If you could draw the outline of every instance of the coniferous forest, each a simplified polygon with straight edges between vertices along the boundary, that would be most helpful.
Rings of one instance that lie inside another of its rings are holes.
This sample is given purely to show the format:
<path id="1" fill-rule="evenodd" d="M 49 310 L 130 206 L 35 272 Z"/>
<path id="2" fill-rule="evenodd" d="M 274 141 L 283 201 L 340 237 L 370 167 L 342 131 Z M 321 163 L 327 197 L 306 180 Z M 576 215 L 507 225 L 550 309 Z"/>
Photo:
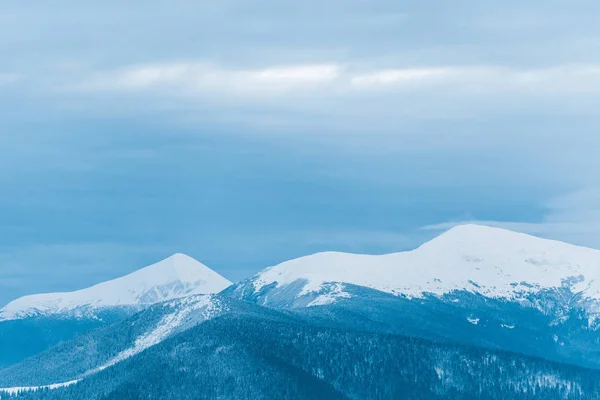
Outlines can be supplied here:
<path id="1" fill-rule="evenodd" d="M 244 314 L 228 314 L 203 323 L 114 366 L 69 387 L 52 390 L 44 389 L 12 396 L 19 399 L 88 399 L 92 400 L 127 399 L 438 399 L 596 399 L 600 390 L 600 372 L 511 353 L 464 346 L 436 343 L 404 336 L 338 329 L 303 323 L 270 314 L 263 316 Z"/>

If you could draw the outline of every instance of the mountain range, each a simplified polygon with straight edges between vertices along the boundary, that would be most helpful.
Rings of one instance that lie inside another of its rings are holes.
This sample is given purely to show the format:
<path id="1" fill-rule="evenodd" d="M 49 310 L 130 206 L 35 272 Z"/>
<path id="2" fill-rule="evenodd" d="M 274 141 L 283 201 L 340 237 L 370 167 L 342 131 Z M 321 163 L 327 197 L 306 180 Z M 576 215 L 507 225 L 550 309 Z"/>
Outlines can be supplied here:
<path id="1" fill-rule="evenodd" d="M 182 398 L 424 398 L 500 398 L 595 399 L 600 391 L 600 307 L 600 251 L 484 226 L 466 225 L 453 228 L 412 251 L 376 256 L 332 252 L 318 253 L 272 266 L 247 279 L 234 284 L 182 253 L 123 277 L 74 292 L 25 296 L 0 309 L 0 387 L 4 397 L 61 399 Z"/>
<path id="2" fill-rule="evenodd" d="M 422 297 L 426 294 L 444 295 L 457 291 L 465 290 L 491 298 L 524 301 L 531 295 L 550 289 L 567 287 L 572 291 L 595 304 L 600 298 L 600 251 L 499 229 L 474 225 L 463 225 L 452 229 L 412 251 L 376 256 L 331 252 L 319 253 L 286 262 L 262 271 L 250 279 L 237 285 L 238 291 L 243 291 L 246 295 L 263 296 L 268 295 L 268 301 L 263 299 L 263 305 L 276 300 L 278 293 L 285 292 L 290 299 L 289 290 L 296 292 L 293 306 L 304 306 L 326 304 L 349 295 L 337 286 L 323 295 L 313 296 L 322 292 L 326 285 L 336 282 L 340 282 L 367 287 L 399 296 L 414 298 Z M 590 311 L 597 312 L 597 308 L 590 306 Z"/>

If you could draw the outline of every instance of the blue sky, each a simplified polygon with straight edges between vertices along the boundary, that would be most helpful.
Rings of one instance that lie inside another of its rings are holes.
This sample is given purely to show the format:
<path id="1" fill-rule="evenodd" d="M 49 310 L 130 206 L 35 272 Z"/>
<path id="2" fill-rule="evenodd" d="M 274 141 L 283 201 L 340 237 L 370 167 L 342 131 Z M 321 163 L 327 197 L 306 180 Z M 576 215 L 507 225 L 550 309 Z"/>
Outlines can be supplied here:
<path id="1" fill-rule="evenodd" d="M 187 252 L 232 280 L 241 279 L 272 263 L 322 250 L 380 253 L 410 249 L 456 223 L 474 221 L 600 248 L 600 111 L 600 35 L 598 2 L 490 1 L 431 2 L 415 1 L 223 1 L 210 3 L 186 1 L 105 1 L 92 5 L 68 0 L 45 2 L 34 7 L 17 1 L 3 2 L 0 23 L 0 304 L 27 293 L 76 289 L 132 271 L 176 252 Z"/>

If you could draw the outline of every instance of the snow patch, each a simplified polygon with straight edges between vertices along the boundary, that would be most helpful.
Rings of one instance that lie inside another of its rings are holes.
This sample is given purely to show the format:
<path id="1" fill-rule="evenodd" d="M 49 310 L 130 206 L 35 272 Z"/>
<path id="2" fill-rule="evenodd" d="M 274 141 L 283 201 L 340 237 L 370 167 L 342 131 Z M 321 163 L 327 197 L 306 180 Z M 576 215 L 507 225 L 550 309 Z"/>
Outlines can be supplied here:
<path id="1" fill-rule="evenodd" d="M 443 369 L 439 367 L 434 367 L 435 372 L 438 377 L 438 379 L 443 379 L 445 373 Z"/>
<path id="2" fill-rule="evenodd" d="M 533 377 L 536 384 L 541 387 L 558 388 L 562 388 L 565 392 L 566 397 L 572 394 L 574 394 L 578 396 L 582 396 L 584 392 L 580 385 L 578 383 L 569 381 L 562 378 L 558 376 L 550 374 L 538 374 Z"/>
<path id="3" fill-rule="evenodd" d="M 121 352 L 104 364 L 85 373 L 84 376 L 86 376 L 100 372 L 145 350 L 161 342 L 174 333 L 191 313 L 204 308 L 202 315 L 203 320 L 208 320 L 215 316 L 221 309 L 221 305 L 219 301 L 212 296 L 193 296 L 165 304 L 164 307 L 174 307 L 175 311 L 165 316 L 159 321 L 154 329 L 142 335 L 136 339 L 133 346 Z"/>
<path id="4" fill-rule="evenodd" d="M 0 388 L 0 393 L 5 393 L 11 395 L 15 395 L 24 392 L 28 392 L 35 391 L 43 389 L 48 389 L 52 390 L 56 389 L 70 386 L 79 382 L 79 380 L 74 380 L 67 382 L 48 385 L 40 386 L 18 387 L 6 388 Z M 1 400 L 1 394 L 0 397 Z"/>
<path id="5" fill-rule="evenodd" d="M 326 305 L 334 303 L 340 298 L 349 298 L 352 296 L 348 293 L 344 292 L 344 288 L 343 285 L 339 283 L 335 283 L 330 287 L 328 292 L 320 295 L 312 301 L 307 305 L 308 307 Z M 325 290 L 328 288 L 324 284 L 321 290 Z"/>

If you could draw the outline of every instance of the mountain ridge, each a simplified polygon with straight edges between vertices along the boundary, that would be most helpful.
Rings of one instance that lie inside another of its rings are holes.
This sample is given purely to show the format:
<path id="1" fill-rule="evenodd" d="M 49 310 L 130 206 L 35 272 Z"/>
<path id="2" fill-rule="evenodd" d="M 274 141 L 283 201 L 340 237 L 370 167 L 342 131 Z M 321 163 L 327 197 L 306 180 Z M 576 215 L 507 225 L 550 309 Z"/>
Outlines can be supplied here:
<path id="1" fill-rule="evenodd" d="M 228 280 L 198 261 L 182 253 L 176 253 L 168 258 L 135 271 L 129 274 L 82 289 L 71 292 L 45 293 L 25 296 L 12 301 L 0 310 L 0 321 L 19 319 L 33 316 L 50 315 L 55 315 L 66 313 L 77 315 L 93 315 L 94 310 L 109 307 L 133 307 L 142 306 L 194 294 L 210 294 L 219 292 L 232 284 Z"/>
<path id="2" fill-rule="evenodd" d="M 600 251 L 495 228 L 470 225 L 456 227 L 411 251 L 377 256 L 331 252 L 319 253 L 293 260 L 266 269 L 248 279 L 207 297 L 194 297 L 192 288 L 179 298 L 145 307 L 143 311 L 91 331 L 0 371 L 0 384 L 11 390 L 32 385 L 51 398 L 90 398 L 112 390 L 116 399 L 145 390 L 148 395 L 162 395 L 179 387 L 184 374 L 189 385 L 202 388 L 215 379 L 230 379 L 230 367 L 247 374 L 272 361 L 275 369 L 293 367 L 301 376 L 299 383 L 314 378 L 353 398 L 365 398 L 370 392 L 364 386 L 372 383 L 372 356 L 381 357 L 381 373 L 390 373 L 389 363 L 416 360 L 429 354 L 432 361 L 447 360 L 434 368 L 429 361 L 418 367 L 426 376 L 421 389 L 456 399 L 464 384 L 472 384 L 469 395 L 482 394 L 477 375 L 497 361 L 497 371 L 489 375 L 489 387 L 498 389 L 499 399 L 507 388 L 527 399 L 547 391 L 549 398 L 586 398 L 597 389 L 584 377 L 600 368 L 598 312 L 596 266 L 600 264 Z M 188 268 L 186 256 L 178 254 L 149 269 L 184 283 L 195 279 L 194 268 Z M 513 367 L 516 359 L 523 368 L 497 383 L 498 373 Z M 339 358 L 339 347 L 350 338 L 358 347 L 348 346 L 347 358 Z M 479 365 L 473 374 L 463 369 L 465 355 Z M 346 384 L 336 378 L 345 373 L 357 391 L 345 392 Z M 79 382 L 66 388 L 44 389 L 47 384 Z M 399 353 L 420 343 L 413 354 L 398 358 Z M 288 349 L 292 344 L 307 357 L 304 361 Z M 537 368 L 538 372 L 521 381 L 516 378 Z M 356 375 L 356 362 L 365 362 L 362 374 Z M 269 384 L 255 390 L 268 393 L 273 382 Z M 396 393 L 402 393 L 404 387 L 389 387 Z M 460 375 L 462 383 L 454 387 L 455 377 Z M 250 357 L 240 365 L 240 355 Z M 219 373 L 220 364 L 229 366 Z M 299 341 L 299 331 L 306 333 Z M 191 368 L 198 359 L 204 360 Z"/>
<path id="3" fill-rule="evenodd" d="M 296 296 L 300 297 L 322 292 L 324 287 L 336 282 L 363 286 L 393 294 L 411 297 L 421 297 L 425 294 L 443 295 L 456 290 L 465 290 L 492 298 L 526 299 L 529 295 L 543 290 L 566 287 L 583 297 L 600 302 L 600 271 L 596 266 L 600 265 L 600 250 L 583 247 L 497 228 L 470 224 L 455 227 L 411 251 L 379 255 L 369 255 L 334 252 L 323 252 L 287 261 L 266 269 L 248 279 L 232 286 L 247 293 L 279 290 L 295 286 Z M 317 300 L 315 304 L 334 301 L 335 295 Z M 336 287 L 337 295 L 343 297 L 345 293 Z"/>

